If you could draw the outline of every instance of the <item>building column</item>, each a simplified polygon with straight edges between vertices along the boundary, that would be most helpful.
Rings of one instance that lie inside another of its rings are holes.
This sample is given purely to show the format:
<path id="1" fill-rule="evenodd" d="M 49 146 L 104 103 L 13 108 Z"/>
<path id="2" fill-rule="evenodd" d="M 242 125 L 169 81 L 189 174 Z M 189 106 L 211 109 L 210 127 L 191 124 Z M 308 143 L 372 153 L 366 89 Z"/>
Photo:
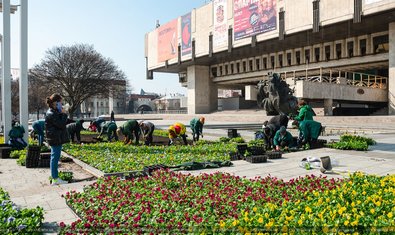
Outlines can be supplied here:
<path id="1" fill-rule="evenodd" d="M 25 128 L 24 139 L 28 144 L 28 121 L 29 117 L 28 106 L 28 29 L 28 0 L 21 0 L 20 3 L 20 79 L 19 83 L 20 105 L 20 119 L 21 125 Z"/>
<path id="2" fill-rule="evenodd" d="M 333 116 L 333 99 L 324 99 L 324 115 L 327 116 Z"/>
<path id="3" fill-rule="evenodd" d="M 197 66 L 195 65 L 188 67 L 187 72 L 188 96 L 188 114 L 206 114 L 217 110 L 218 106 L 218 90 L 217 85 L 212 82 L 209 75 L 209 66 Z"/>
<path id="4" fill-rule="evenodd" d="M 2 0 L 3 21 L 3 25 L 2 46 L 1 59 L 2 67 L 1 65 L 2 71 L 2 87 L 1 85 L 2 93 L 2 115 L 4 139 L 5 143 L 8 142 L 9 138 L 8 134 L 11 129 L 12 120 L 11 113 L 11 54 L 10 50 L 11 46 L 10 41 L 10 0 Z"/>
<path id="5" fill-rule="evenodd" d="M 94 109 L 94 117 L 98 117 L 99 116 L 98 113 L 99 113 L 98 110 L 98 103 L 97 105 L 98 99 L 96 97 L 93 99 L 94 103 L 93 107 Z"/>
<path id="6" fill-rule="evenodd" d="M 393 22 L 389 24 L 389 75 L 388 80 L 389 78 L 388 84 L 389 88 L 388 95 L 388 107 L 389 115 L 395 115 L 395 22 Z"/>

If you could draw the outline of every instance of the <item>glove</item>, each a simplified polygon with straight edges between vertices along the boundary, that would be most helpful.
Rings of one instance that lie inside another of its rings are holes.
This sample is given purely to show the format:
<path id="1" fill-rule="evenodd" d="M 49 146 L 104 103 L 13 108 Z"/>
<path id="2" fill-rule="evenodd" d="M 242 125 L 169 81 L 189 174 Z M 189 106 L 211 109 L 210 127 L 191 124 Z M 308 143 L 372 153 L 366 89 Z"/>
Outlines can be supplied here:
<path id="1" fill-rule="evenodd" d="M 204 138 L 203 134 L 201 134 L 201 137 Z"/>

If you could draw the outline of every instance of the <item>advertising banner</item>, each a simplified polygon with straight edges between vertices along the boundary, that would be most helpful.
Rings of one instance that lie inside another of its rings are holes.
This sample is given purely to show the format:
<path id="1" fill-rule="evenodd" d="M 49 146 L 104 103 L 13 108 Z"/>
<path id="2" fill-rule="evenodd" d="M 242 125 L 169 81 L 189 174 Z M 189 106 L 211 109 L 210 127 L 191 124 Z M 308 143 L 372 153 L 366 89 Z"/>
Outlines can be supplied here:
<path id="1" fill-rule="evenodd" d="M 227 0 L 214 0 L 213 2 L 214 8 L 213 6 L 214 13 L 213 11 L 214 19 L 214 26 L 213 43 L 214 47 L 219 47 L 227 45 L 228 40 L 227 27 Z"/>
<path id="2" fill-rule="evenodd" d="M 254 35 L 263 33 L 271 31 L 276 29 L 277 19 L 276 0 L 234 0 L 234 39 L 237 40 L 248 37 Z"/>
<path id="3" fill-rule="evenodd" d="M 158 62 L 163 62 L 177 57 L 178 55 L 178 43 L 177 45 L 178 33 L 177 28 L 178 20 L 176 19 L 158 28 L 158 45 L 157 43 L 158 49 Z"/>
<path id="4" fill-rule="evenodd" d="M 192 50 L 191 31 L 191 13 L 189 13 L 181 17 L 181 29 L 182 37 L 181 52 L 182 56 L 191 54 Z"/>

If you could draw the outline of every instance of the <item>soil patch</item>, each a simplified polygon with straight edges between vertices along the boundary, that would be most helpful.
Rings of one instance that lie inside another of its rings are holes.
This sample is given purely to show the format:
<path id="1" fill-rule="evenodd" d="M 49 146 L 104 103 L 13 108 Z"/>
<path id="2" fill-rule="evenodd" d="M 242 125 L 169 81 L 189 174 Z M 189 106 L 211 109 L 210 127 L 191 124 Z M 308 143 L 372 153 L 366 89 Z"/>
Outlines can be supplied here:
<path id="1" fill-rule="evenodd" d="M 60 161 L 59 164 L 59 171 L 73 172 L 73 178 L 72 182 L 76 182 L 89 181 L 95 180 L 96 178 L 95 176 L 86 171 L 80 166 L 74 162 L 73 161 L 65 162 Z"/>

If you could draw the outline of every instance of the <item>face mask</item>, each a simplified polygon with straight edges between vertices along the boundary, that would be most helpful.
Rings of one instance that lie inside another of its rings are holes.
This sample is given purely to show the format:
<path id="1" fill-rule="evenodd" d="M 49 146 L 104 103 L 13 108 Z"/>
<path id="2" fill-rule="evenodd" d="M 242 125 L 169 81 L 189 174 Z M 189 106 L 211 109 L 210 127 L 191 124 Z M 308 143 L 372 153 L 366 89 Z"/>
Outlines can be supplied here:
<path id="1" fill-rule="evenodd" d="M 61 102 L 57 102 L 56 105 L 56 109 L 60 112 L 62 112 L 62 103 Z"/>

